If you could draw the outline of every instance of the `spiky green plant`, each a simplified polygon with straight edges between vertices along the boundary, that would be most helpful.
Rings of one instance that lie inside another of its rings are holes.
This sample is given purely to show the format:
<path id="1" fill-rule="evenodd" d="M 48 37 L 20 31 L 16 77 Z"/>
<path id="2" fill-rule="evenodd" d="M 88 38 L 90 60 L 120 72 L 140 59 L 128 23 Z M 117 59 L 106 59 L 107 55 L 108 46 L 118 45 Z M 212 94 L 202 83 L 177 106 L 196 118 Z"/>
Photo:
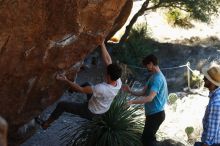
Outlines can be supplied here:
<path id="1" fill-rule="evenodd" d="M 68 133 L 66 133 L 64 137 L 63 137 L 65 141 L 68 141 L 68 144 L 74 146 L 141 146 L 141 142 L 140 139 L 143 129 L 143 119 L 140 118 L 141 113 L 139 109 L 140 109 L 140 106 L 130 107 L 127 106 L 126 101 L 126 95 L 120 93 L 114 100 L 110 108 L 110 110 L 101 117 L 97 118 L 95 118 L 91 121 L 88 121 L 83 124 L 78 128 L 75 131 L 75 128 L 70 126 L 65 128 L 64 130 L 67 129 Z M 73 129 L 72 131 L 69 129 Z"/>

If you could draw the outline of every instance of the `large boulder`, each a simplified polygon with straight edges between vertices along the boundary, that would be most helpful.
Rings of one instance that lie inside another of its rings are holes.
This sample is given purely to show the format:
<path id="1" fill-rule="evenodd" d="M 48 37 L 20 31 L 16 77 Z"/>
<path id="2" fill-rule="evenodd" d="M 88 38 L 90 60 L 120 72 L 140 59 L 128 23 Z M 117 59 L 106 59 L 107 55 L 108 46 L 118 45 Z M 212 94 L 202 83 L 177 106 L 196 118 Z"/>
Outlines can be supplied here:
<path id="1" fill-rule="evenodd" d="M 7 134 L 8 126 L 6 120 L 5 122 L 5 118 L 4 120 L 0 115 L 0 146 L 7 146 Z"/>
<path id="2" fill-rule="evenodd" d="M 132 0 L 47 0 L 15 0 L 11 1 L 7 0 L 0 2 L 0 78 L 0 114 L 6 119 L 9 124 L 9 134 L 10 138 L 14 137 L 15 131 L 22 125 L 40 113 L 47 105 L 52 103 L 58 99 L 63 92 L 64 86 L 62 83 L 55 80 L 55 75 L 59 72 L 66 73 L 69 78 L 74 79 L 76 73 L 82 64 L 84 58 L 98 46 L 109 34 L 116 31 L 116 25 L 119 30 L 129 15 L 132 3 Z M 123 23 L 119 20 L 121 19 Z"/>

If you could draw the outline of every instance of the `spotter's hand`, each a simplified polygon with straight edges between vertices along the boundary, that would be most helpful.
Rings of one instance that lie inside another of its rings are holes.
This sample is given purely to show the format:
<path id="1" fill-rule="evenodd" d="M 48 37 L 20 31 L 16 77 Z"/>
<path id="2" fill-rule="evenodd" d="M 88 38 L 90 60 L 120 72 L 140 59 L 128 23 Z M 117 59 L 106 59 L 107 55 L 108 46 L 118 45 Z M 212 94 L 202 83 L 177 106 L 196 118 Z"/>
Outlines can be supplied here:
<path id="1" fill-rule="evenodd" d="M 129 107 L 132 103 L 133 105 L 133 101 L 131 100 L 127 102 L 127 104 Z"/>
<path id="2" fill-rule="evenodd" d="M 123 85 L 122 88 L 122 90 L 126 92 L 130 92 L 130 87 L 127 85 Z"/>

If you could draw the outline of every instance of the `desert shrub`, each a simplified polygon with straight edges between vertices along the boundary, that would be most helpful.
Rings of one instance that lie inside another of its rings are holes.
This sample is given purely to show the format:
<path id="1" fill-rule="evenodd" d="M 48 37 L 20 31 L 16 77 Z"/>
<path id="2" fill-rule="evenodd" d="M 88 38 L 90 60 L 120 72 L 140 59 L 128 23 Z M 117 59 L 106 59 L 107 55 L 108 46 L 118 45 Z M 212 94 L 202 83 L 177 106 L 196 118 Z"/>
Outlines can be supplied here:
<path id="1" fill-rule="evenodd" d="M 196 70 L 195 69 L 192 73 L 190 81 L 190 84 L 192 88 L 199 88 L 203 87 L 204 82 L 203 79 L 204 76 L 199 72 L 201 71 Z"/>
<path id="2" fill-rule="evenodd" d="M 170 93 L 168 97 L 168 102 L 171 106 L 173 104 L 177 101 L 178 97 L 177 94 L 173 93 Z"/>
<path id="3" fill-rule="evenodd" d="M 178 26 L 184 28 L 190 28 L 194 27 L 192 23 L 191 23 L 189 19 L 189 15 L 182 13 L 184 12 L 179 9 L 175 8 L 176 9 L 169 9 L 167 13 L 165 13 L 166 19 L 170 25 L 174 26 Z"/>
<path id="4" fill-rule="evenodd" d="M 191 127 L 186 127 L 185 129 L 185 133 L 186 133 L 188 138 L 188 142 L 192 144 L 193 143 L 194 143 L 196 139 L 195 139 L 193 135 L 192 137 L 193 131 L 194 133 L 194 128 L 190 126 Z"/>
<path id="5" fill-rule="evenodd" d="M 149 31 L 148 31 L 146 23 L 141 23 L 143 24 L 138 24 L 132 29 L 130 34 L 124 45 L 119 47 L 115 49 L 114 55 L 116 59 L 123 63 L 130 65 L 140 66 L 142 60 L 145 56 L 153 51 L 153 46 L 148 43 L 149 37 Z"/>
<path id="6" fill-rule="evenodd" d="M 190 87 L 193 89 L 200 89 L 204 87 L 204 82 L 203 80 L 204 76 L 205 75 L 201 74 L 201 72 L 197 70 L 191 70 L 190 75 Z M 188 82 L 188 74 L 186 73 L 184 73 L 184 77 L 187 82 Z"/>
<path id="7" fill-rule="evenodd" d="M 99 118 L 95 118 L 91 121 L 86 122 L 76 129 L 70 125 L 63 130 L 69 131 L 61 138 L 68 143 L 68 145 L 77 146 L 136 146 L 141 145 L 140 137 L 141 137 L 144 122 L 139 118 L 141 114 L 139 111 L 140 107 L 141 106 L 129 107 L 127 105 L 126 95 L 120 93 L 115 99 L 112 104 L 109 111 Z"/>
<path id="8" fill-rule="evenodd" d="M 194 132 L 194 128 L 190 126 L 191 127 L 186 127 L 185 129 L 185 133 L 188 135 L 192 134 Z"/>
<path id="9" fill-rule="evenodd" d="M 172 108 L 175 113 L 177 109 L 177 104 L 178 106 L 177 102 L 176 102 L 179 97 L 178 98 L 177 94 L 173 93 L 170 93 L 168 96 L 168 104 L 171 105 Z"/>

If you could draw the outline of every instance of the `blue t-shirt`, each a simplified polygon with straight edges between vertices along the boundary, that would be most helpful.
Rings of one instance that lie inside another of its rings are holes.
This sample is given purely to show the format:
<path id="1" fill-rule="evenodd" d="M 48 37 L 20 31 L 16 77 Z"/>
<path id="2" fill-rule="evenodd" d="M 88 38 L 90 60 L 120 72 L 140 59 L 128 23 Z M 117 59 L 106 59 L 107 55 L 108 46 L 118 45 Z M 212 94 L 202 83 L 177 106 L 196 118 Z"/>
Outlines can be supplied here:
<path id="1" fill-rule="evenodd" d="M 146 84 L 147 87 L 146 91 L 146 95 L 149 95 L 150 92 L 153 91 L 157 93 L 153 100 L 144 104 L 145 110 L 145 114 L 147 115 L 151 115 L 159 112 L 164 110 L 164 107 L 167 101 L 168 96 L 168 92 L 167 83 L 165 78 L 161 71 L 156 73 L 154 73 L 149 79 Z"/>

